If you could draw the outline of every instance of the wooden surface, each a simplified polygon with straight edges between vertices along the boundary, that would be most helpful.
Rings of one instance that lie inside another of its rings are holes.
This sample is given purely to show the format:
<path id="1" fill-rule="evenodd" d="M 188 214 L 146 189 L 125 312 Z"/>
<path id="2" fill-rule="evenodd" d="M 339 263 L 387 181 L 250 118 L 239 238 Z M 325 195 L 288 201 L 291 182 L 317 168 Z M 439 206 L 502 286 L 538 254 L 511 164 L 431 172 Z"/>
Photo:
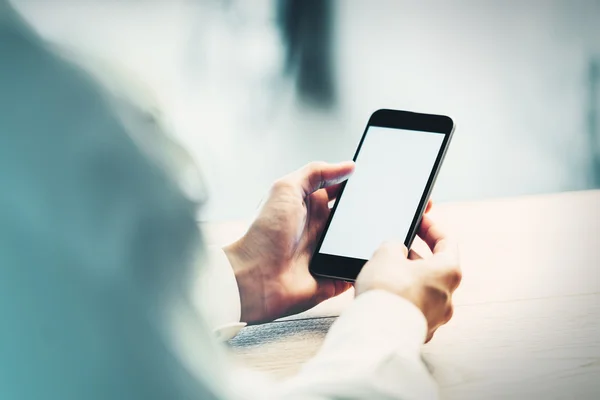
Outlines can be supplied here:
<path id="1" fill-rule="evenodd" d="M 432 216 L 459 240 L 464 279 L 455 296 L 456 309 L 453 320 L 439 331 L 433 341 L 423 348 L 424 358 L 440 385 L 443 398 L 452 399 L 512 398 L 525 399 L 598 399 L 600 393 L 600 190 L 468 203 L 437 205 Z M 347 293 L 299 316 L 261 326 L 245 328 L 231 343 L 231 350 L 247 365 L 279 377 L 285 377 L 296 372 L 302 363 L 315 354 L 334 318 L 351 302 L 352 293 Z M 204 224 L 209 242 L 223 244 L 242 234 L 246 226 L 244 222 Z"/>

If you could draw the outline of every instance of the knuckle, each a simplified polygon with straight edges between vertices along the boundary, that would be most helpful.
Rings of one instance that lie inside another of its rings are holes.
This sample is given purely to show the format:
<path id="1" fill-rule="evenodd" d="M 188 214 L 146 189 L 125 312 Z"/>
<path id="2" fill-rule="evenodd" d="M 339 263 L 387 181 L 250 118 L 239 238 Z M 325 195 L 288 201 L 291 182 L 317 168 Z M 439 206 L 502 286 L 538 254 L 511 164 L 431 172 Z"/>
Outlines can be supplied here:
<path id="1" fill-rule="evenodd" d="M 307 169 L 308 180 L 310 185 L 313 190 L 323 187 L 323 178 L 322 173 L 325 168 L 326 163 L 318 161 L 315 161 L 308 164 Z"/>
<path id="2" fill-rule="evenodd" d="M 271 188 L 273 192 L 283 192 L 288 191 L 294 188 L 294 184 L 288 177 L 284 177 L 277 180 L 272 184 L 272 188 Z"/>
<path id="3" fill-rule="evenodd" d="M 448 273 L 448 278 L 453 285 L 451 286 L 455 287 L 459 285 L 462 280 L 462 272 L 459 267 L 455 267 L 449 270 Z"/>
<path id="4" fill-rule="evenodd" d="M 451 287 L 451 288 L 456 289 L 454 288 L 458 287 L 462 280 L 462 271 L 457 266 L 450 269 L 447 274 L 447 278 Z"/>
<path id="5" fill-rule="evenodd" d="M 454 308 L 453 304 L 449 304 L 449 305 L 446 311 L 444 318 L 445 323 L 449 322 L 453 316 L 454 314 Z"/>
<path id="6" fill-rule="evenodd" d="M 449 287 L 451 291 L 455 290 L 460 284 L 462 280 L 463 276 L 462 271 L 457 260 L 453 258 L 441 257 L 443 258 L 438 258 L 436 263 L 434 264 L 434 268 L 438 271 L 439 277 L 442 282 Z"/>
<path id="7" fill-rule="evenodd" d="M 319 171 L 323 169 L 326 165 L 326 163 L 322 161 L 312 161 L 306 165 L 306 169 L 307 169 L 312 172 Z"/>
<path id="8" fill-rule="evenodd" d="M 305 174 L 312 179 L 315 179 L 315 177 L 320 177 L 321 173 L 325 167 L 327 163 L 320 161 L 314 161 L 305 165 L 304 170 L 305 170 Z"/>

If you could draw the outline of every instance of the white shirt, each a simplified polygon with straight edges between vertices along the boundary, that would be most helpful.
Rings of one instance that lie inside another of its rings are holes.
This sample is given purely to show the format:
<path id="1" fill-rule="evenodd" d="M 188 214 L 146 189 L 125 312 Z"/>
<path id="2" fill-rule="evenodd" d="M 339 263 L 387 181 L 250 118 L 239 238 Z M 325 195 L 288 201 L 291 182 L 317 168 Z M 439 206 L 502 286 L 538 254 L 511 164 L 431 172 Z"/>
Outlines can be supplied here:
<path id="1" fill-rule="evenodd" d="M 332 326 L 318 355 L 305 365 L 296 377 L 280 383 L 262 381 L 253 374 L 249 380 L 247 371 L 233 369 L 230 378 L 236 386 L 245 388 L 233 395 L 237 398 L 256 398 L 255 391 L 261 393 L 260 398 L 313 399 L 363 398 L 374 399 L 437 399 L 437 387 L 420 357 L 420 350 L 426 334 L 426 322 L 422 313 L 411 303 L 397 296 L 384 291 L 375 291 L 361 295 L 355 299 Z M 210 261 L 198 280 L 195 292 L 195 304 L 201 311 L 219 339 L 227 340 L 235 336 L 246 324 L 240 321 L 240 299 L 236 281 L 228 259 L 219 247 L 211 247 L 208 252 Z"/>

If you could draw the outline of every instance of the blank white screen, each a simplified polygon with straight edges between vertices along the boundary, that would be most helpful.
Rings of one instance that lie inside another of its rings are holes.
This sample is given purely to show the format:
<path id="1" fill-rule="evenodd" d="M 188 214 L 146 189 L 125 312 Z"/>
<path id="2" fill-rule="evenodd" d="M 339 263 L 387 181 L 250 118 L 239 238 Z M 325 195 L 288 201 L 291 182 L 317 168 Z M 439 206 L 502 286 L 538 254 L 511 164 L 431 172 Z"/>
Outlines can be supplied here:
<path id="1" fill-rule="evenodd" d="M 383 241 L 392 239 L 405 240 L 416 212 L 444 138 L 444 134 L 378 127 L 372 126 L 368 130 L 357 159 L 355 172 L 347 183 L 321 247 L 320 253 L 368 260 Z"/>

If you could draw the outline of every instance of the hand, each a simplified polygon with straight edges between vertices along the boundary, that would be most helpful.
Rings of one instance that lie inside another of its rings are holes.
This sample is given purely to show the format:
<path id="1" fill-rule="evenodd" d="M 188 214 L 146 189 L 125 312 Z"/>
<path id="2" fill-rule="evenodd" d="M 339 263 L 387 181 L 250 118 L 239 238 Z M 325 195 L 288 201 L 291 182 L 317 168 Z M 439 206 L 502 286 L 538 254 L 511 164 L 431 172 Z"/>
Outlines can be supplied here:
<path id="1" fill-rule="evenodd" d="M 427 215 L 424 215 L 418 234 L 425 242 L 432 251 L 432 256 L 424 258 L 413 251 L 409 253 L 402 242 L 389 242 L 382 245 L 374 254 L 370 261 L 366 263 L 357 279 L 355 287 L 357 296 L 367 291 L 377 289 L 385 290 L 405 298 L 413 303 L 423 312 L 428 324 L 428 334 L 426 342 L 430 341 L 438 327 L 448 322 L 453 315 L 452 295 L 461 280 L 461 272 L 459 266 L 457 248 L 449 243 L 446 237 Z"/>
<path id="2" fill-rule="evenodd" d="M 351 287 L 349 283 L 337 280 L 314 278 L 307 268 L 330 212 L 328 204 L 337 194 L 341 182 L 345 181 L 354 171 L 354 162 L 331 164 L 317 162 L 308 165 L 280 179 L 274 183 L 256 219 L 243 237 L 224 249 L 233 267 L 239 287 L 242 307 L 242 321 L 250 323 L 264 322 L 304 311 L 331 297 L 338 295 Z"/>

